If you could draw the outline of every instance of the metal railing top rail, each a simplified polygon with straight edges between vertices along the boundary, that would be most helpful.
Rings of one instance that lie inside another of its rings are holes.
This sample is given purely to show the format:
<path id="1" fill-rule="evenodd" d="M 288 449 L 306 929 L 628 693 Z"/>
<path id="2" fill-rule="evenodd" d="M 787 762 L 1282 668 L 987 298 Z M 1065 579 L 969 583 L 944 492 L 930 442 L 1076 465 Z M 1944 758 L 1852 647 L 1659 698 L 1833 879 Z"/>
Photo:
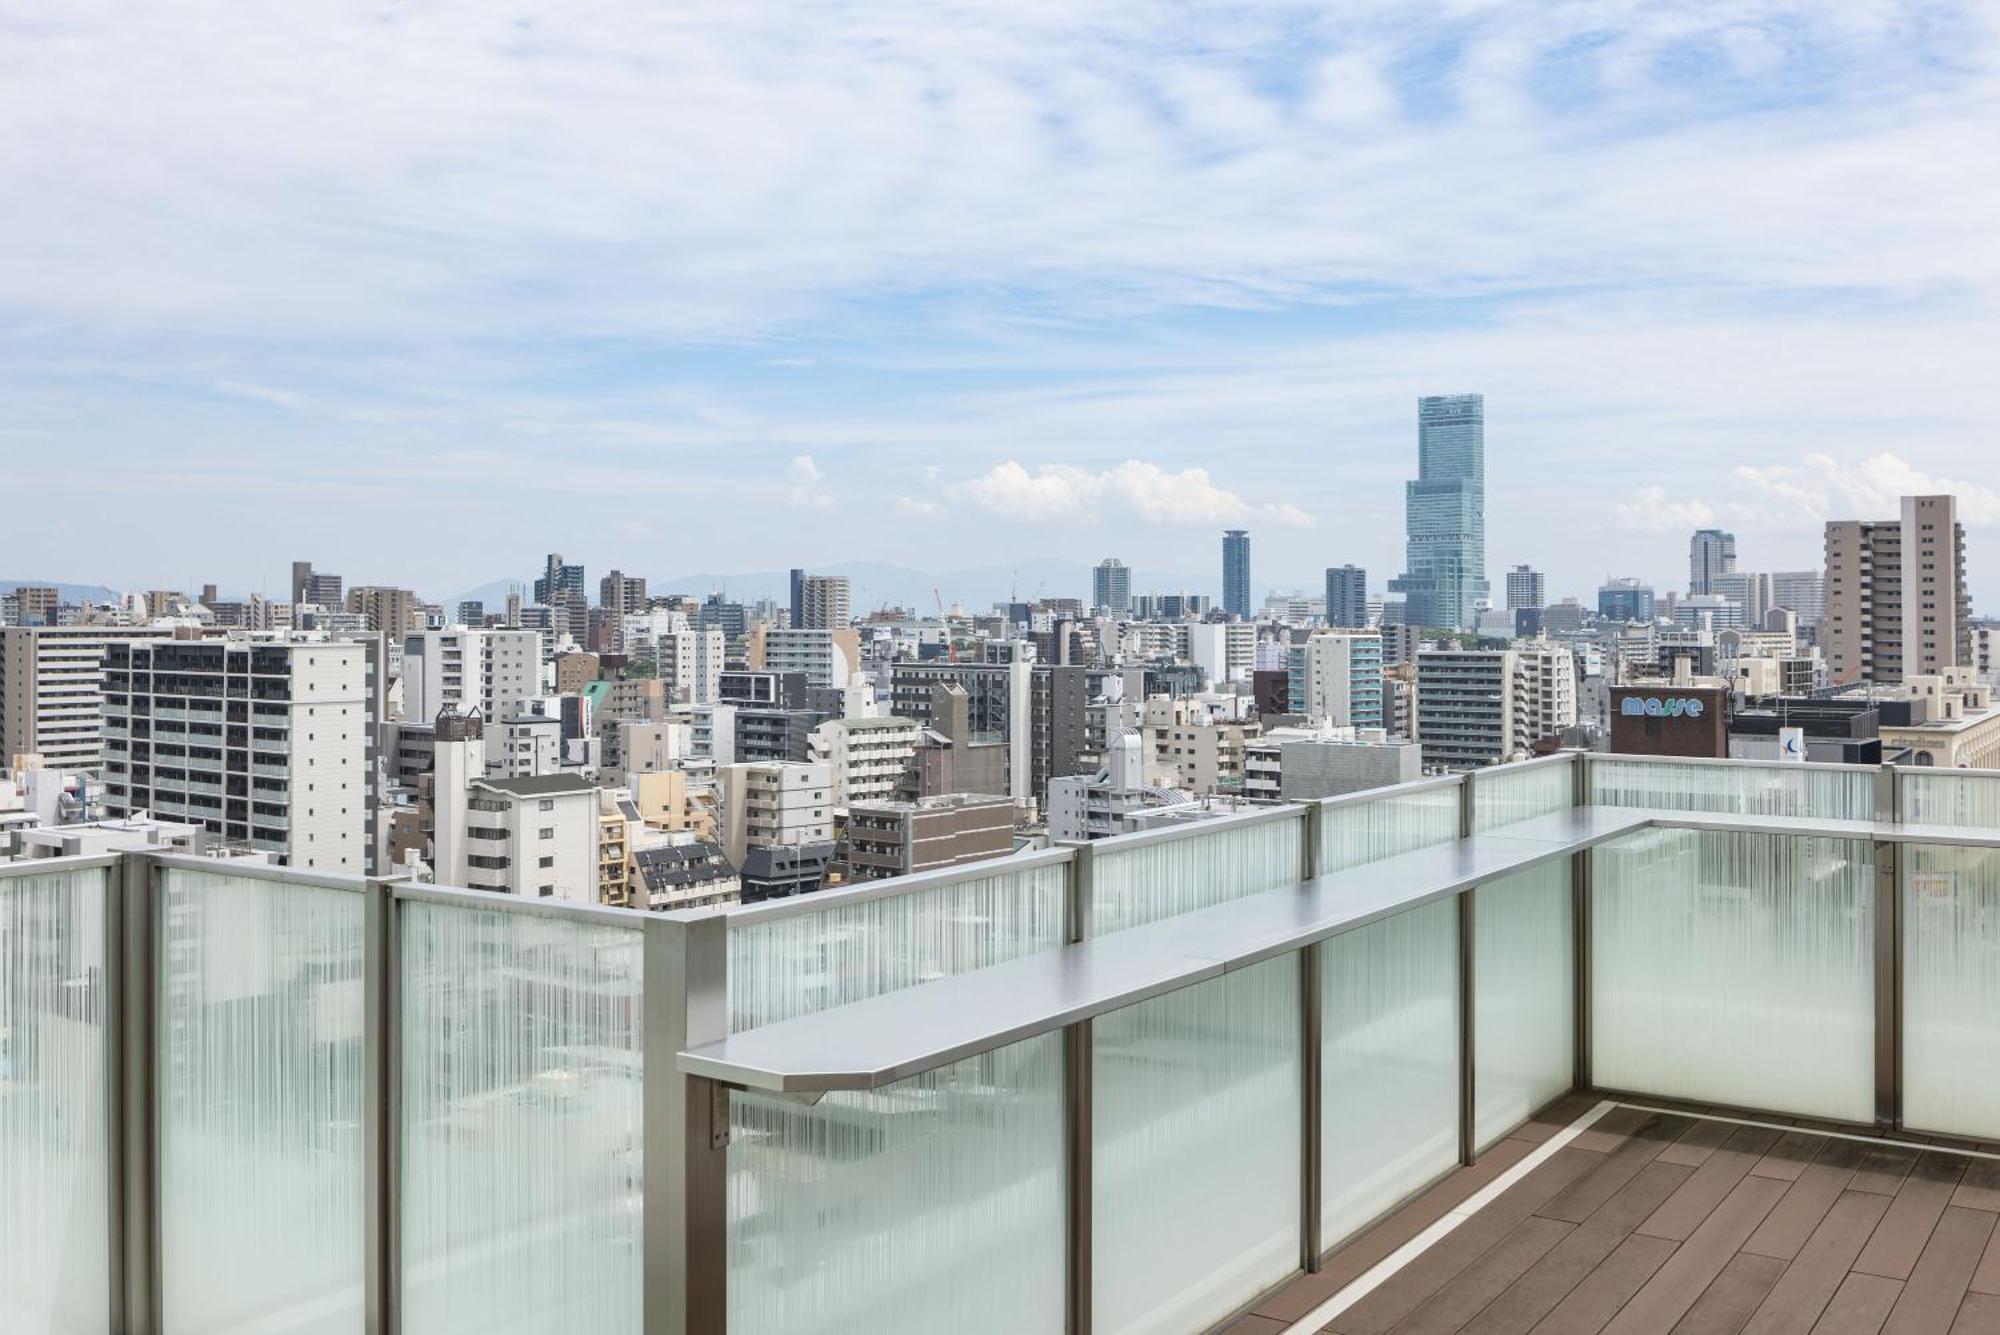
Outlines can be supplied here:
<path id="1" fill-rule="evenodd" d="M 1254 810 L 1192 820 L 1179 824 L 1091 841 L 1094 855 L 1123 852 L 1137 848 L 1195 837 L 1202 834 L 1289 819 L 1303 819 L 1308 803 L 1282 802 Z"/>
<path id="2" fill-rule="evenodd" d="M 504 893 L 435 885 L 407 880 L 380 881 L 397 901 L 435 904 L 468 911 L 489 911 L 640 931 L 647 921 L 682 921 L 709 916 L 711 911 L 693 910 L 658 912 L 607 905 L 585 904 L 551 898 L 530 898 Z"/>
<path id="3" fill-rule="evenodd" d="M 362 874 L 297 868 L 243 859 L 215 858 L 192 854 L 176 853 L 161 849 L 134 849 L 134 853 L 163 868 L 359 893 L 367 889 L 370 880 Z"/>
<path id="4" fill-rule="evenodd" d="M 1065 865 L 1077 857 L 1075 846 L 1061 845 L 1049 848 L 1023 851 L 984 861 L 867 882 L 746 905 L 722 907 L 710 911 L 724 915 L 733 928 L 817 913 L 853 904 L 933 891 L 959 884 L 1043 867 Z"/>
<path id="5" fill-rule="evenodd" d="M 1819 772 L 1876 773 L 1889 766 L 1870 764 L 1801 762 L 1755 759 L 1639 755 L 1606 752 L 1579 752 L 1587 764 L 1610 763 L 1692 767 L 1754 769 L 1774 769 L 1806 773 Z"/>
<path id="6" fill-rule="evenodd" d="M 1317 804 L 1323 809 L 1354 805 L 1362 805 L 1424 791 L 1460 787 L 1466 782 L 1467 774 L 1453 773 L 1334 795 L 1317 799 Z"/>
<path id="7" fill-rule="evenodd" d="M 748 1030 L 679 1053 L 680 1071 L 757 1091 L 807 1095 L 838 1090 L 873 1089 L 1304 948 L 1489 882 L 1632 835 L 1671 829 L 1778 836 L 1937 843 L 2000 849 L 2000 830 L 1898 825 L 1894 823 L 1592 805 L 1564 810 L 1070 945 Z"/>
<path id="8" fill-rule="evenodd" d="M 1548 755 L 1507 762 L 1464 773 L 1463 777 L 1476 781 L 1498 775 L 1512 775 L 1533 769 L 1567 766 L 1590 754 L 1579 749 L 1567 749 Z"/>
<path id="9" fill-rule="evenodd" d="M 22 858 L 10 861 L 0 861 L 0 880 L 43 874 L 116 866 L 123 860 L 125 850 L 104 853 Z"/>

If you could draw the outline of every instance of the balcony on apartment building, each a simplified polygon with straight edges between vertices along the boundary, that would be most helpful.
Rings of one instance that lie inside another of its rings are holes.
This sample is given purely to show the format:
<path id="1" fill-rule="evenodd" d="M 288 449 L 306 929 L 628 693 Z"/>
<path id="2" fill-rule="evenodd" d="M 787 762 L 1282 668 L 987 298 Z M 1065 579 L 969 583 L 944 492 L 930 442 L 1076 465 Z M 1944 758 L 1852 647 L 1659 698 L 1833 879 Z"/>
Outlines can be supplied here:
<path id="1" fill-rule="evenodd" d="M 648 913 L 142 851 L 0 865 L 0 1329 L 12 1334 L 568 1332 L 695 1335 L 1268 1332 L 1994 1330 L 2000 1286 L 2000 774 L 1567 755 L 727 910 Z"/>

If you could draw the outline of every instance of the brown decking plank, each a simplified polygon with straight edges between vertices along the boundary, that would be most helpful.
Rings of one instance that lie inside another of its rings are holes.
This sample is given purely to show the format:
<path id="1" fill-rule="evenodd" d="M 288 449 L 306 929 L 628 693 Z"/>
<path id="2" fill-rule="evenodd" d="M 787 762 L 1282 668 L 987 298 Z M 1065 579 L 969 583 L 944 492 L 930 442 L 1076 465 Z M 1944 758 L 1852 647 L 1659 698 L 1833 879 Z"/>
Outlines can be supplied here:
<path id="1" fill-rule="evenodd" d="M 1970 1281 L 1968 1286 L 1971 1291 L 1984 1294 L 2000 1296 L 2000 1229 L 1997 1229 Z"/>
<path id="2" fill-rule="evenodd" d="M 1782 1134 L 1772 1148 L 1750 1171 L 1755 1174 L 1796 1181 L 1827 1145 L 1828 1137 L 1812 1132 L 1793 1130 Z"/>
<path id="3" fill-rule="evenodd" d="M 1953 1206 L 2000 1213 L 2000 1161 L 1988 1159 L 1967 1159 L 1964 1176 L 1952 1199 Z"/>
<path id="4" fill-rule="evenodd" d="M 1731 1260 L 1788 1187 L 1777 1179 L 1747 1176 L 1747 1162 L 1754 1162 L 1754 1156 L 1746 1155 L 1745 1173 L 1676 1251 L 1605 1328 L 1606 1335 L 1658 1335 L 1679 1321 Z M 1692 1177 L 1662 1209 L 1670 1209 L 1696 1179 Z M 1658 1235 L 1650 1227 L 1658 1212 L 1638 1231 L 1649 1236 Z"/>
<path id="5" fill-rule="evenodd" d="M 1572 1225 L 1532 1215 L 1393 1328 L 1396 1335 L 1453 1335 L 1574 1231 Z"/>
<path id="6" fill-rule="evenodd" d="M 1693 1171 L 1682 1165 L 1651 1163 L 1593 1213 L 1590 1217 L 1467 1324 L 1460 1335 L 1524 1335 L 1585 1281 L 1620 1247 L 1638 1223 L 1651 1214 Z"/>
<path id="7" fill-rule="evenodd" d="M 1895 1146 L 1875 1146 L 1865 1157 L 1856 1175 L 1851 1189 L 1893 1196 L 1899 1192 L 1908 1174 L 1921 1155 L 1921 1151 Z"/>
<path id="8" fill-rule="evenodd" d="M 1839 1198 L 1747 1326 L 1745 1335 L 1807 1335 L 1847 1276 L 1852 1265 L 1890 1205 L 1890 1198 L 1876 1193 L 1849 1190 Z"/>
<path id="9" fill-rule="evenodd" d="M 1665 1162 L 1698 1167 L 1710 1157 L 1712 1153 L 1731 1137 L 1737 1128 L 1735 1123 L 1704 1119 L 1696 1120 L 1682 1138 L 1661 1152 L 1660 1159 Z"/>
<path id="10" fill-rule="evenodd" d="M 1549 1218 L 1580 1224 L 1633 1180 L 1687 1129 L 1683 1118 L 1650 1114 L 1644 1122 L 1637 1124 L 1607 1156 L 1604 1162 L 1542 1207 L 1537 1213 Z"/>
<path id="11" fill-rule="evenodd" d="M 1776 1140 L 1779 1133 L 1762 1127 L 1737 1127 L 1725 1143 L 1707 1157 L 1690 1178 L 1636 1231 L 1678 1240 L 1689 1239 L 1735 1189 Z M 1788 1185 L 1777 1179 L 1761 1179 L 1777 1186 L 1769 1197 L 1774 1203 Z"/>
<path id="12" fill-rule="evenodd" d="M 1597 1095 L 1574 1091 L 1560 1097 L 1530 1116 L 1527 1120 L 1510 1132 L 1505 1138 L 1525 1141 L 1533 1145 L 1541 1144 L 1566 1128 L 1603 1100 Z"/>
<path id="13" fill-rule="evenodd" d="M 1281 1335 L 1287 1328 L 1285 1323 L 1252 1313 L 1241 1316 L 1219 1331 L 1215 1335 Z"/>
<path id="14" fill-rule="evenodd" d="M 1258 1305 L 1254 1313 L 1288 1323 L 1296 1322 L 1524 1159 L 1536 1147 L 1525 1141 L 1504 1140 L 1481 1155 L 1474 1165 L 1456 1170 L 1327 1257 L 1321 1271 L 1304 1276 Z"/>
<path id="15" fill-rule="evenodd" d="M 1977 1293 L 1967 1293 L 1948 1335 L 1987 1335 L 2000 1330 L 2000 1296 Z"/>
<path id="16" fill-rule="evenodd" d="M 1337 1319 L 1340 1335 L 1382 1335 L 1465 1270 L 1556 1194 L 1604 1159 L 1602 1155 L 1564 1147 L 1389 1279 Z"/>
<path id="17" fill-rule="evenodd" d="M 1883 1335 L 1948 1335 L 1967 1293 L 1969 1281 L 1993 1235 L 1996 1216 L 1992 1213 L 1953 1207 L 1944 1211 L 1885 1325 Z"/>
<path id="18" fill-rule="evenodd" d="M 1795 1257 L 1851 1181 L 1864 1153 L 1853 1142 L 1823 1141 L 1826 1152 L 1809 1164 L 1745 1246 L 1745 1251 L 1789 1261 Z"/>
<path id="19" fill-rule="evenodd" d="M 1733 1257 L 1672 1330 L 1672 1335 L 1737 1335 L 1782 1274 L 1786 1264 L 1782 1260 L 1739 1252 Z"/>
<path id="20" fill-rule="evenodd" d="M 1877 1335 L 1904 1286 L 1900 1281 L 1850 1272 L 1811 1331 L 1811 1335 Z"/>
<path id="21" fill-rule="evenodd" d="M 1531 1335 L 1597 1335 L 1653 1276 L 1677 1249 L 1671 1240 L 1635 1235 L 1628 1236 L 1610 1256 L 1561 1300 L 1552 1311 L 1532 1328 Z"/>
<path id="22" fill-rule="evenodd" d="M 1937 1223 L 1948 1206 L 1963 1173 L 1965 1161 L 1954 1155 L 1926 1152 L 1919 1157 L 1869 1243 L 1851 1268 L 1890 1278 L 1908 1280 Z"/>

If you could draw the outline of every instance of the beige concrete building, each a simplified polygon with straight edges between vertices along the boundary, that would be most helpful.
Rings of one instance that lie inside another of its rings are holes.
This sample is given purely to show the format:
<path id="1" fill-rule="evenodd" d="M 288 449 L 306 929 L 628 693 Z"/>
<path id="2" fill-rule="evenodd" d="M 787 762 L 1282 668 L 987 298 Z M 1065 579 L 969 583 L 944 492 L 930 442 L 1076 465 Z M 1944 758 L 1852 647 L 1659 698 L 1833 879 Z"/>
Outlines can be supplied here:
<path id="1" fill-rule="evenodd" d="M 1911 677 L 1934 675 L 1972 660 L 1970 596 L 1965 577 L 1964 531 L 1956 516 L 1956 498 L 1949 495 L 1903 497 L 1898 518 L 1878 521 L 1834 521 L 1826 524 L 1825 641 L 1830 674 L 1836 686 L 1865 682 L 1894 684 Z"/>

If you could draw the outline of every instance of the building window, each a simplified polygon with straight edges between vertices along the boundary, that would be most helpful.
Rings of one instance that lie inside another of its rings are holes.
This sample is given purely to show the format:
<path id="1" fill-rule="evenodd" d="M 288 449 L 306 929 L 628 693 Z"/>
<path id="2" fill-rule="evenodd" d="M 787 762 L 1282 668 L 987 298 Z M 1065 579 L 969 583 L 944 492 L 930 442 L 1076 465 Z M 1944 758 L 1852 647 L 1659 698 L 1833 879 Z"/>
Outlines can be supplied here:
<path id="1" fill-rule="evenodd" d="M 539 831 L 538 837 L 543 840 L 553 839 L 555 834 L 554 827 L 542 827 Z"/>

